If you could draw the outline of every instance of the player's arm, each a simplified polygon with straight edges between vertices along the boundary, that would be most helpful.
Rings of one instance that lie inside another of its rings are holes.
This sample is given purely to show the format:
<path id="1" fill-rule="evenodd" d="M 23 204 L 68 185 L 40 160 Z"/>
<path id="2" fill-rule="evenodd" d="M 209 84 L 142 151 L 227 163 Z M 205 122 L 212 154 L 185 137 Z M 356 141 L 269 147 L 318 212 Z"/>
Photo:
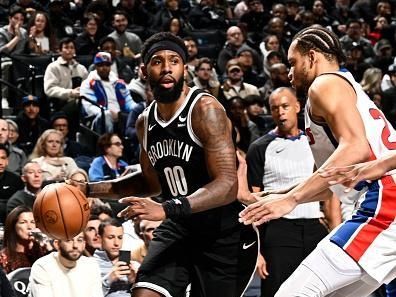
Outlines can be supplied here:
<path id="1" fill-rule="evenodd" d="M 232 127 L 223 107 L 219 102 L 212 97 L 208 96 L 203 96 L 194 107 L 192 114 L 192 127 L 194 132 L 202 144 L 205 154 L 205 161 L 211 180 L 211 182 L 202 187 L 188 197 L 192 212 L 198 212 L 228 204 L 236 199 L 237 191 L 237 180 L 236 167 L 235 148 L 232 141 L 231 131 Z"/>
<path id="2" fill-rule="evenodd" d="M 348 189 L 344 190 L 347 192 L 354 188 L 359 181 L 366 180 L 375 180 L 380 178 L 388 172 L 396 168 L 396 155 L 394 152 L 393 154 L 385 156 L 379 159 L 368 162 L 358 164 L 344 167 L 330 167 L 324 168 L 320 171 L 320 175 L 325 178 L 330 179 L 329 184 L 342 184 Z"/>
<path id="3" fill-rule="evenodd" d="M 310 88 L 309 95 L 311 102 L 311 106 L 312 116 L 327 123 L 332 133 L 338 142 L 338 146 L 334 152 L 323 165 L 321 168 L 345 166 L 361 162 L 367 161 L 370 154 L 370 149 L 365 134 L 364 125 L 356 106 L 356 95 L 352 87 L 343 79 L 334 75 L 325 75 L 317 78 Z M 313 175 L 286 194 L 275 197 L 277 201 L 269 203 L 261 201 L 251 205 L 241 213 L 241 221 L 247 223 L 258 222 L 255 224 L 260 224 L 269 220 L 278 218 L 292 211 L 298 204 L 321 200 L 323 196 L 317 195 L 329 187 L 328 179 L 321 177 L 317 170 Z"/>
<path id="4" fill-rule="evenodd" d="M 338 145 L 334 152 L 320 168 L 336 167 L 349 165 L 367 161 L 370 155 L 370 150 L 365 131 L 364 124 L 356 105 L 357 100 L 355 91 L 347 81 L 335 75 L 326 75 L 317 78 L 310 89 L 309 96 L 311 99 L 311 108 L 314 112 L 313 116 L 322 119 L 326 122 L 337 141 Z M 313 201 L 316 194 L 321 192 L 329 186 L 328 180 L 320 176 L 317 170 L 310 178 L 291 191 L 293 198 L 298 204 Z"/>
<path id="5" fill-rule="evenodd" d="M 342 219 L 341 208 L 340 200 L 338 198 L 333 192 L 328 189 L 327 189 L 321 193 L 323 202 L 323 208 L 324 218 L 329 229 L 332 230 L 337 226 L 342 223 Z"/>
<path id="6" fill-rule="evenodd" d="M 117 199 L 128 196 L 137 196 L 141 197 L 156 196 L 160 195 L 161 189 L 157 175 L 148 158 L 147 154 L 142 145 L 141 144 L 140 163 L 142 170 L 142 174 L 133 174 L 128 177 L 128 176 L 121 177 L 117 179 L 92 183 L 88 184 L 89 189 L 86 193 L 91 197 L 106 199 Z M 136 123 L 138 139 L 140 144 L 142 143 L 144 132 L 144 121 L 143 116 L 140 116 Z"/>

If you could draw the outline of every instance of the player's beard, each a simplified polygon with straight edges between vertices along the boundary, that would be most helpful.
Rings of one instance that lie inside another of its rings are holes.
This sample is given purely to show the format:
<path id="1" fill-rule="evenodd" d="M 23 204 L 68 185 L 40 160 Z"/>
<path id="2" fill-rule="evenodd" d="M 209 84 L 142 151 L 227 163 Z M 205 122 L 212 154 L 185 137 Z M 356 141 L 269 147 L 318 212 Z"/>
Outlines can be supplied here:
<path id="1" fill-rule="evenodd" d="M 59 252 L 62 257 L 70 261 L 76 261 L 81 257 L 82 253 L 77 253 L 77 255 L 76 256 L 73 249 L 73 255 L 72 252 L 66 251 L 60 244 L 59 248 Z"/>
<path id="2" fill-rule="evenodd" d="M 308 90 L 312 82 L 311 82 L 307 79 L 308 73 L 305 67 L 302 70 L 302 74 L 299 79 L 300 81 L 299 85 L 297 86 L 295 86 L 296 94 L 297 98 L 305 99 L 306 98 L 308 94 Z"/>
<path id="3" fill-rule="evenodd" d="M 162 85 L 158 82 L 160 81 L 155 81 L 149 80 L 150 86 L 152 90 L 154 97 L 157 102 L 164 103 L 170 103 L 174 102 L 178 100 L 183 90 L 184 82 L 184 77 L 181 77 L 180 79 L 176 81 L 172 88 L 167 89 L 167 88 L 162 87 Z"/>

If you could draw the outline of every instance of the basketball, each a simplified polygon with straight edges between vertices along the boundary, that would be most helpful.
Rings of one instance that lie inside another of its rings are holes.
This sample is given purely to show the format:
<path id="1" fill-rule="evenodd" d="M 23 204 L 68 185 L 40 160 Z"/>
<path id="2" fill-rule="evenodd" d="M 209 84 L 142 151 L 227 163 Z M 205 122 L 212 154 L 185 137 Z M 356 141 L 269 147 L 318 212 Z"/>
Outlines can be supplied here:
<path id="1" fill-rule="evenodd" d="M 36 198 L 33 207 L 33 214 L 37 227 L 44 233 L 53 239 L 66 240 L 70 240 L 81 232 L 85 227 L 89 219 L 90 211 L 88 201 L 82 192 L 76 187 L 62 183 L 56 183 L 45 186 Z"/>

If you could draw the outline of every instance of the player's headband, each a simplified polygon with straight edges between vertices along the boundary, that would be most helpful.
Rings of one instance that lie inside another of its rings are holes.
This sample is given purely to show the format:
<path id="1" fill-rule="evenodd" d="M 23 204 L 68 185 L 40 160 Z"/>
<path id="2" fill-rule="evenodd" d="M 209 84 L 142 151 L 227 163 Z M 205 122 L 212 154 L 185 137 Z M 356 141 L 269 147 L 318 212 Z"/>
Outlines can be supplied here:
<path id="1" fill-rule="evenodd" d="M 179 54 L 185 64 L 187 59 L 187 54 L 185 49 L 184 49 L 179 45 L 174 42 L 166 40 L 155 43 L 151 46 L 147 51 L 143 59 L 144 64 L 147 65 L 154 53 L 161 50 L 170 50 L 175 52 Z"/>

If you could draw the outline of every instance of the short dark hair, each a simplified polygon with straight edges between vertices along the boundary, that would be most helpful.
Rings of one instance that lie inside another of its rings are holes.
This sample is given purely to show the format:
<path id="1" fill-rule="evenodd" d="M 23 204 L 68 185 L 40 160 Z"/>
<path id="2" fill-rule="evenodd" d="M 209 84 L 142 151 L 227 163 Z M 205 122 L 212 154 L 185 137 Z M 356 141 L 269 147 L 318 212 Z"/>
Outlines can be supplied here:
<path id="1" fill-rule="evenodd" d="M 93 216 L 97 216 L 99 219 L 99 215 L 103 213 L 108 215 L 113 218 L 114 218 L 114 214 L 111 208 L 108 206 L 104 204 L 95 204 L 91 207 L 90 211 L 90 215 Z"/>
<path id="2" fill-rule="evenodd" d="M 61 50 L 63 46 L 63 45 L 71 43 L 73 43 L 74 47 L 75 46 L 75 42 L 73 38 L 69 37 L 64 37 L 66 38 L 62 38 L 59 42 L 59 49 Z"/>
<path id="3" fill-rule="evenodd" d="M 162 41 L 168 41 L 176 43 L 180 48 L 184 51 L 185 57 L 188 57 L 188 52 L 183 40 L 179 37 L 169 32 L 160 32 L 155 34 L 150 37 L 144 42 L 141 54 L 141 55 L 144 61 L 145 57 L 150 49 L 153 45 Z"/>
<path id="4" fill-rule="evenodd" d="M 116 45 L 116 42 L 114 38 L 110 36 L 107 36 L 103 37 L 102 40 L 101 38 L 99 42 L 99 46 L 101 49 L 106 42 L 110 42 Z"/>
<path id="5" fill-rule="evenodd" d="M 193 41 L 197 46 L 197 42 L 196 39 L 191 36 L 185 36 L 183 39 L 183 41 Z"/>
<path id="6" fill-rule="evenodd" d="M 98 232 L 99 236 L 103 237 L 105 227 L 107 226 L 122 227 L 122 223 L 119 221 L 115 219 L 110 219 L 112 220 L 107 220 L 100 223 L 98 230 Z"/>
<path id="7" fill-rule="evenodd" d="M 129 17 L 126 11 L 122 10 L 117 10 L 113 12 L 112 17 L 112 21 L 114 21 L 115 15 L 123 15 L 128 21 L 129 23 Z"/>
<path id="8" fill-rule="evenodd" d="M 110 147 L 111 145 L 111 139 L 113 136 L 117 136 L 117 134 L 113 133 L 103 133 L 99 138 L 97 142 L 97 146 L 99 155 L 103 155 L 106 153 L 106 149 Z"/>
<path id="9" fill-rule="evenodd" d="M 213 64 L 211 60 L 207 57 L 203 57 L 199 59 L 197 65 L 195 67 L 195 71 L 198 71 L 202 64 L 209 64 L 211 68 L 213 68 Z"/>
<path id="10" fill-rule="evenodd" d="M 20 13 L 24 16 L 25 16 L 25 10 L 20 6 L 15 4 L 10 7 L 8 15 L 9 17 L 13 17 L 15 14 Z"/>
<path id="11" fill-rule="evenodd" d="M 0 143 L 0 150 L 1 150 L 5 151 L 7 157 L 9 157 L 9 152 L 8 147 L 4 144 Z"/>
<path id="12" fill-rule="evenodd" d="M 98 25 L 100 21 L 100 20 L 98 16 L 94 13 L 93 12 L 89 12 L 85 14 L 84 15 L 82 21 L 82 25 L 85 26 L 87 25 L 89 21 L 94 20 Z"/>

